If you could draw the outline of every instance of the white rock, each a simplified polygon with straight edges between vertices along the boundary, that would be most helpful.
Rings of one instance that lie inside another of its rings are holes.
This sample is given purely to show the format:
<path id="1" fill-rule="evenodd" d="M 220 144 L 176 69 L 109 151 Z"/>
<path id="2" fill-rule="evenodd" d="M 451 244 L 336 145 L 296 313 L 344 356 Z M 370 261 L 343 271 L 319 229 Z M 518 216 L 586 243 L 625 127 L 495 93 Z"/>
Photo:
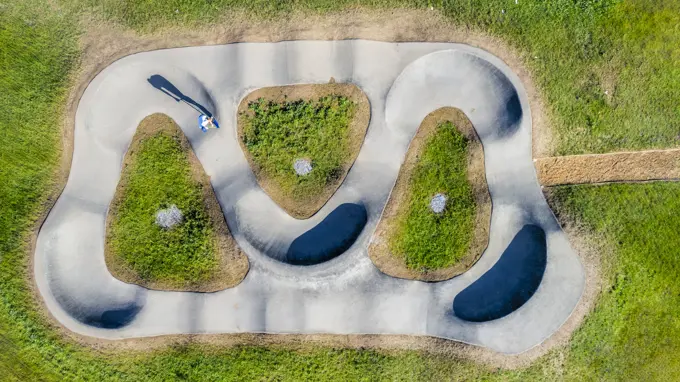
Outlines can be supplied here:
<path id="1" fill-rule="evenodd" d="M 173 227 L 179 224 L 183 221 L 183 215 L 176 205 L 172 204 L 170 208 L 164 209 L 159 210 L 156 214 L 156 224 L 164 228 L 168 229 Z"/>
<path id="2" fill-rule="evenodd" d="M 430 202 L 430 207 L 433 212 L 438 213 L 442 213 L 444 210 L 446 206 L 447 201 L 447 197 L 443 194 L 439 193 L 432 197 L 432 198 Z"/>
<path id="3" fill-rule="evenodd" d="M 298 159 L 294 162 L 293 167 L 297 175 L 304 176 L 308 174 L 312 171 L 312 167 L 311 162 L 305 159 Z"/>

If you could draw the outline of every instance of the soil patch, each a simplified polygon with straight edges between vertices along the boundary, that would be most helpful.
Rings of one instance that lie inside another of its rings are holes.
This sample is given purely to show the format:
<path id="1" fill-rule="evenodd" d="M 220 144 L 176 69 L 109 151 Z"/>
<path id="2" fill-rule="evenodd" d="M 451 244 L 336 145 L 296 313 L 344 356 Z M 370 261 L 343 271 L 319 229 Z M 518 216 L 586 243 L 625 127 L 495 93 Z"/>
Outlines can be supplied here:
<path id="1" fill-rule="evenodd" d="M 449 279 L 466 271 L 478 260 L 488 244 L 491 209 L 491 200 L 485 176 L 483 148 L 474 128 L 463 112 L 456 108 L 446 107 L 430 113 L 423 121 L 411 142 L 399 175 L 370 244 L 368 252 L 371 259 L 381 272 L 394 277 L 426 281 L 440 281 Z M 429 137 L 435 132 L 438 125 L 448 120 L 468 139 L 468 180 L 474 193 L 476 205 L 474 232 L 467 255 L 450 267 L 422 272 L 408 268 L 403 259 L 391 253 L 389 249 L 389 238 L 395 231 L 398 216 L 405 206 L 404 200 L 407 196 L 410 180 L 422 150 Z"/>
<path id="2" fill-rule="evenodd" d="M 669 149 L 667 150 L 655 150 L 632 152 L 619 152 L 603 154 L 594 154 L 554 157 L 540 158 L 535 158 L 535 165 L 540 183 L 545 186 L 592 183 L 626 182 L 660 180 L 680 180 L 680 149 Z"/>
<path id="3" fill-rule="evenodd" d="M 126 169 L 131 163 L 133 156 L 143 140 L 161 134 L 166 134 L 178 140 L 190 163 L 192 179 L 201 185 L 202 198 L 215 234 L 215 248 L 217 252 L 218 266 L 217 270 L 211 278 L 201 283 L 180 286 L 166 281 L 160 281 L 150 282 L 141 278 L 123 259 L 114 253 L 111 243 L 111 224 L 115 219 L 121 204 L 128 181 L 128 176 L 122 176 L 110 206 L 106 221 L 105 259 L 108 268 L 113 276 L 127 283 L 136 284 L 150 289 L 161 290 L 212 292 L 236 286 L 240 283 L 248 272 L 249 266 L 247 258 L 237 245 L 230 233 L 220 206 L 217 200 L 209 178 L 205 173 L 202 166 L 195 155 L 186 137 L 174 121 L 166 115 L 157 113 L 145 118 L 139 125 L 124 159 L 122 174 L 126 174 Z"/>
<path id="4" fill-rule="evenodd" d="M 367 97 L 361 89 L 354 84 L 336 83 L 332 78 L 329 84 L 313 84 L 293 85 L 263 88 L 253 91 L 243 98 L 238 107 L 238 127 L 239 143 L 254 173 L 261 188 L 282 208 L 293 217 L 300 219 L 305 219 L 315 214 L 330 198 L 342 183 L 360 151 L 370 119 L 370 104 Z M 270 178 L 261 170 L 244 144 L 244 116 L 252 112 L 248 110 L 248 104 L 261 98 L 274 103 L 280 103 L 300 100 L 312 102 L 328 96 L 344 96 L 355 104 L 354 115 L 348 129 L 349 145 L 349 159 L 342 166 L 340 175 L 327 184 L 321 193 L 304 197 L 285 192 L 274 179 Z"/>

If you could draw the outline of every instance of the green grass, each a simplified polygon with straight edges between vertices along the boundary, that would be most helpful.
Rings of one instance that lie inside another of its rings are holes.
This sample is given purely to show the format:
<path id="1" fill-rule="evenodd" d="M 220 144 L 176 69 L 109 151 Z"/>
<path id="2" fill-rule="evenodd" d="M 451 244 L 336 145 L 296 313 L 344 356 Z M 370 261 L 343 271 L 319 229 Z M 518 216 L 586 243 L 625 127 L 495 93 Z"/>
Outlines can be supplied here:
<path id="1" fill-rule="evenodd" d="M 604 276 L 609 286 L 604 292 L 595 311 L 574 337 L 569 362 L 575 365 L 570 370 L 575 376 L 588 376 L 592 379 L 625 380 L 678 380 L 680 376 L 680 285 L 677 280 L 680 273 L 680 213 L 680 183 L 653 183 L 645 184 L 559 187 L 553 193 L 561 206 L 558 211 L 584 222 L 594 231 L 604 236 L 614 249 L 613 257 L 603 252 Z"/>
<path id="2" fill-rule="evenodd" d="M 310 0 L 297 1 L 275 0 L 213 0 L 209 1 L 183 0 L 150 1 L 134 0 L 62 0 L 68 5 L 79 8 L 86 5 L 103 14 L 108 18 L 140 31 L 148 32 L 179 25 L 194 27 L 218 22 L 226 11 L 230 12 L 239 11 L 249 16 L 264 19 L 272 19 L 296 11 L 323 12 L 339 11 L 348 7 L 358 6 L 356 0 Z M 412 4 L 407 0 L 373 0 L 364 3 L 370 7 L 380 7 Z"/>
<path id="3" fill-rule="evenodd" d="M 680 187 L 677 183 L 570 187 L 557 190 L 561 214 L 571 214 L 583 220 L 615 248 L 614 254 L 602 253 L 606 279 L 611 283 L 568 349 L 557 350 L 527 368 L 516 371 L 490 370 L 468 362 L 409 351 L 386 353 L 364 350 L 334 350 L 320 347 L 304 352 L 255 347 L 220 349 L 193 345 L 152 352 L 104 352 L 83 347 L 60 337 L 39 312 L 27 274 L 31 272 L 25 239 L 45 200 L 59 155 L 59 132 L 69 75 L 77 66 L 77 17 L 57 3 L 37 0 L 9 0 L 0 5 L 0 259 L 0 381 L 34 381 L 243 380 L 529 380 L 652 380 L 667 381 L 680 379 L 678 306 L 679 227 L 677 215 Z M 633 0 L 619 1 L 556 0 L 548 2 L 531 0 L 479 1 L 447 2 L 444 11 L 457 22 L 482 28 L 508 40 L 525 54 L 553 114 L 560 137 L 558 152 L 565 153 L 674 146 L 680 115 L 677 111 L 678 74 L 678 2 Z M 165 2 L 137 1 L 106 2 L 119 8 L 108 14 L 125 25 L 153 27 L 184 24 L 183 16 L 165 15 L 165 8 L 180 4 L 194 21 L 201 15 L 213 21 L 218 13 L 238 8 L 254 13 L 268 13 L 273 17 L 293 8 L 320 11 L 344 7 L 348 2 L 312 1 L 280 2 L 199 1 L 179 0 Z M 616 86 L 613 98 L 605 97 L 600 73 L 610 73 Z M 397 3 L 374 1 L 371 6 L 389 6 Z"/>
<path id="4" fill-rule="evenodd" d="M 110 226 L 110 246 L 113 255 L 121 259 L 123 264 L 144 280 L 150 282 L 162 282 L 174 285 L 194 284 L 211 279 L 218 266 L 215 244 L 215 235 L 203 199 L 201 183 L 192 178 L 191 167 L 186 153 L 177 138 L 166 132 L 160 132 L 141 140 L 137 149 L 132 155 L 129 165 L 122 174 L 125 187 L 116 212 Z M 165 229 L 154 223 L 157 210 L 168 208 L 175 204 L 184 215 L 183 222 L 170 229 Z"/>
<path id="5" fill-rule="evenodd" d="M 521 50 L 538 83 L 552 117 L 557 141 L 555 153 L 559 155 L 670 147 L 678 146 L 680 129 L 680 106 L 676 101 L 680 98 L 680 32 L 677 27 L 680 23 L 680 2 L 672 0 L 564 0 L 540 1 L 520 0 L 516 6 L 512 0 L 448 2 L 444 10 L 455 21 L 480 27 L 511 42 Z"/>
<path id="6" fill-rule="evenodd" d="M 274 181 L 286 195 L 296 200 L 304 200 L 319 194 L 330 184 L 339 179 L 343 174 L 343 169 L 351 155 L 349 151 L 350 135 L 349 126 L 354 116 L 356 105 L 346 97 L 338 96 L 328 96 L 315 100 L 306 101 L 300 100 L 275 103 L 262 99 L 253 102 L 248 105 L 248 111 L 241 116 L 243 123 L 243 142 L 262 175 Z M 311 172 L 304 176 L 296 175 L 292 164 L 301 157 L 310 160 L 313 168 Z"/>
<path id="7" fill-rule="evenodd" d="M 474 220 L 476 205 L 471 186 L 467 178 L 468 141 L 450 121 L 439 125 L 427 140 L 409 181 L 408 192 L 403 202 L 406 207 L 397 218 L 396 229 L 389 239 L 391 252 L 404 258 L 407 266 L 412 269 L 421 270 L 430 270 L 439 269 L 453 265 L 467 254 L 474 230 Z M 439 214 L 433 213 L 429 206 L 431 198 L 440 192 L 448 198 L 445 210 Z"/>
<path id="8" fill-rule="evenodd" d="M 0 216 L 0 254 L 17 250 L 26 231 L 26 226 L 38 212 L 38 205 L 44 198 L 45 190 L 53 180 L 54 166 L 57 162 L 60 154 L 59 124 L 64 102 L 64 88 L 71 69 L 78 56 L 75 38 L 75 30 L 63 15 L 43 18 L 31 11 L 30 2 L 0 12 L 0 105 L 1 114 L 0 121 L 0 196 L 2 212 Z"/>
<path id="9" fill-rule="evenodd" d="M 37 328 L 42 326 L 35 311 L 27 277 L 28 258 L 26 240 L 31 224 L 43 210 L 47 190 L 54 182 L 54 170 L 60 154 L 60 137 L 59 130 L 65 99 L 65 89 L 69 75 L 78 58 L 75 27 L 70 17 L 63 13 L 53 13 L 36 1 L 19 1 L 0 7 L 0 313 L 0 380 L 38 380 L 44 373 L 41 365 L 42 359 L 33 355 L 51 345 L 43 343 L 50 334 L 35 338 Z"/>

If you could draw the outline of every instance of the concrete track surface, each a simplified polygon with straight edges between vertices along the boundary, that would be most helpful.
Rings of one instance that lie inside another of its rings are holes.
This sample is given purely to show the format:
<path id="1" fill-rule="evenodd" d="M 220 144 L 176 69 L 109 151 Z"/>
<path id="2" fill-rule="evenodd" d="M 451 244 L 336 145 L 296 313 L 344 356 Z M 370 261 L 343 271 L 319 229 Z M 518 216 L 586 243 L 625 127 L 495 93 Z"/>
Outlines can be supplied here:
<path id="1" fill-rule="evenodd" d="M 35 278 L 49 311 L 70 330 L 87 336 L 116 339 L 186 333 L 239 333 L 243 332 L 430 335 L 482 346 L 504 353 L 521 353 L 543 342 L 565 322 L 580 299 L 584 284 L 584 271 L 541 193 L 532 162 L 531 118 L 527 97 L 518 77 L 499 59 L 482 50 L 451 43 L 391 43 L 351 40 L 236 44 L 161 50 L 136 54 L 117 61 L 97 75 L 85 91 L 77 110 L 73 162 L 67 185 L 39 233 L 35 257 Z M 181 126 L 209 176 L 234 237 L 249 257 L 251 268 L 245 280 L 235 288 L 209 294 L 153 291 L 119 281 L 109 274 L 103 256 L 105 216 L 120 176 L 122 160 L 140 120 L 156 111 L 169 115 Z M 378 272 L 365 251 L 396 179 L 410 141 L 426 114 L 443 106 L 459 107 L 473 123 L 484 146 L 487 180 L 493 204 L 489 245 L 481 259 L 467 272 L 446 282 L 428 283 L 393 278 Z M 328 82 L 330 78 L 359 85 L 371 102 L 371 123 L 359 156 L 341 187 L 320 212 L 308 220 L 296 220 L 287 215 L 259 188 L 237 141 L 235 112 L 240 100 L 253 89 L 269 86 Z M 151 86 L 147 79 L 158 74 L 184 95 L 217 116 L 222 128 L 204 134 L 197 126 L 198 111 Z"/>

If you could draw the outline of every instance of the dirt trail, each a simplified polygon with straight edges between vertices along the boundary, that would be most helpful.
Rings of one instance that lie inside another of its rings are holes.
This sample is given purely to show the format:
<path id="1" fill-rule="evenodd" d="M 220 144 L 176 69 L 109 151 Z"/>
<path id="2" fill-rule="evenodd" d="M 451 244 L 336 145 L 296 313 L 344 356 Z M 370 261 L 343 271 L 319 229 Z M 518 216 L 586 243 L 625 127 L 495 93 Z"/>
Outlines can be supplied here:
<path id="1" fill-rule="evenodd" d="M 680 180 L 680 149 L 668 149 L 631 152 L 619 152 L 603 154 L 592 154 L 556 157 L 535 158 L 534 162 L 539 180 L 542 186 L 551 186 L 573 184 L 623 182 L 632 182 L 658 180 Z"/>

